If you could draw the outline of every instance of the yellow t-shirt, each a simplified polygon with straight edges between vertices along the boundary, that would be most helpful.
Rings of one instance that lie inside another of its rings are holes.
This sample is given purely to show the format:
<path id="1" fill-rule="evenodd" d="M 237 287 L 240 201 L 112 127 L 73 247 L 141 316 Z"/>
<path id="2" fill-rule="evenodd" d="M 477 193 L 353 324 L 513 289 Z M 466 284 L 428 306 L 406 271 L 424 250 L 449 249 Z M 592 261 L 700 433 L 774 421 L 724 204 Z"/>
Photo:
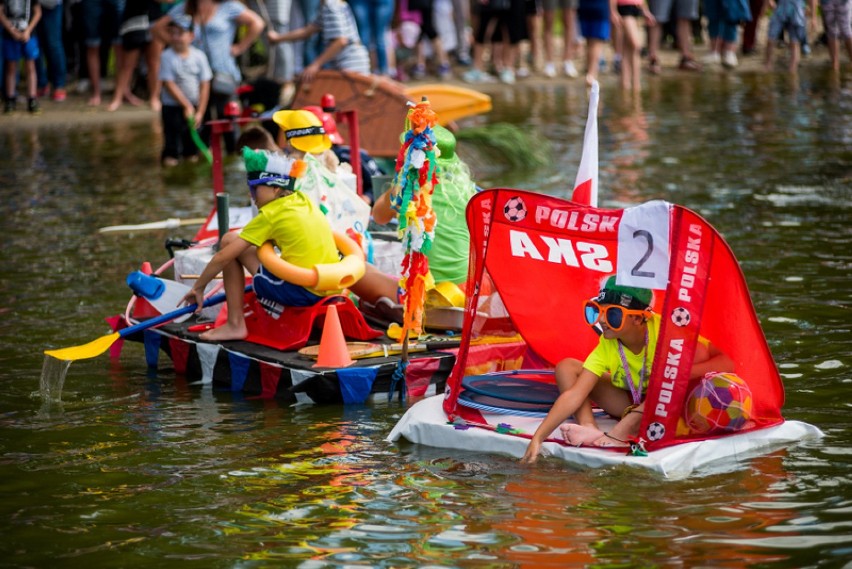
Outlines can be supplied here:
<path id="1" fill-rule="evenodd" d="M 625 390 L 629 390 L 618 347 L 618 339 L 607 339 L 601 336 L 597 347 L 592 351 L 584 362 L 583 367 L 600 377 L 605 373 L 610 373 L 612 385 Z M 648 337 L 648 343 L 646 349 L 635 355 L 631 350 L 623 348 L 623 352 L 627 361 L 633 381 L 634 389 L 638 386 L 644 361 L 647 353 L 647 361 L 645 365 L 645 380 L 642 386 L 642 393 L 646 392 L 649 378 L 653 363 L 660 326 L 660 316 L 655 314 L 647 321 Z"/>
<path id="2" fill-rule="evenodd" d="M 311 268 L 318 264 L 335 263 L 339 261 L 339 256 L 330 226 L 322 212 L 302 192 L 293 192 L 292 194 L 273 200 L 262 207 L 257 215 L 240 231 L 240 237 L 258 247 L 268 240 L 273 241 L 280 250 L 282 259 L 298 267 Z M 319 296 L 333 294 L 337 291 L 318 291 L 307 289 Z"/>

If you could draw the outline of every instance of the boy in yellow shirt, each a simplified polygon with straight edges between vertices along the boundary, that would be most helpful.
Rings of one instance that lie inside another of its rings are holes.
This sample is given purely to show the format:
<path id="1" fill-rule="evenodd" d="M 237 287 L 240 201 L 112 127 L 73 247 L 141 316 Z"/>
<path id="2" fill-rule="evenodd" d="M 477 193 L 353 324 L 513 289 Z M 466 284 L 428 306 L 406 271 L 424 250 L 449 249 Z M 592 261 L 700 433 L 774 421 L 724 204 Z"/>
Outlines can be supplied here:
<path id="1" fill-rule="evenodd" d="M 219 250 L 210 261 L 182 302 L 186 304 L 196 303 L 201 307 L 205 287 L 219 272 L 223 273 L 228 315 L 227 323 L 200 335 L 201 339 L 209 341 L 242 340 L 248 335 L 243 309 L 246 270 L 253 275 L 253 288 L 261 304 L 274 311 L 280 311 L 282 306 L 311 306 L 326 296 L 340 291 L 318 291 L 281 280 L 273 275 L 260 264 L 256 249 L 270 239 L 280 250 L 282 259 L 298 267 L 311 268 L 319 264 L 337 263 L 339 258 L 331 228 L 322 212 L 302 193 L 293 190 L 293 183 L 305 163 L 271 152 L 244 148 L 243 152 L 251 195 L 260 212 L 238 233 L 230 232 L 223 237 Z"/>
<path id="2" fill-rule="evenodd" d="M 647 289 L 617 285 L 615 275 L 608 278 L 596 299 L 587 301 L 584 308 L 586 322 L 593 327 L 599 325 L 602 331 L 598 345 L 583 362 L 568 357 L 557 365 L 555 375 L 560 394 L 553 406 L 532 437 L 522 461 L 530 464 L 537 459 L 541 445 L 559 425 L 573 415 L 577 423 L 562 425 L 561 430 L 566 442 L 577 446 L 586 445 L 602 447 L 629 446 L 628 439 L 637 435 L 644 408 L 644 401 L 660 329 L 660 317 L 651 312 L 652 292 Z M 733 371 L 733 361 L 704 338 L 699 338 L 690 374 L 693 379 L 712 371 Z M 599 429 L 593 415 L 591 400 L 608 414 L 621 420 L 608 432 Z"/>

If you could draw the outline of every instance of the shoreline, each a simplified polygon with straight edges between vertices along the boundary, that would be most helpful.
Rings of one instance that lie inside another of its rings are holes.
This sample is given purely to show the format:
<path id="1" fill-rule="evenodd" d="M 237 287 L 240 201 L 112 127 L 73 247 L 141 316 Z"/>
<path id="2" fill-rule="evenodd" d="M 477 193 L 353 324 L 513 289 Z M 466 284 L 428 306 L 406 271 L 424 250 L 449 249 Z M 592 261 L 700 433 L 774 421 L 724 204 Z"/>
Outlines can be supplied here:
<path id="1" fill-rule="evenodd" d="M 67 86 L 68 96 L 64 102 L 55 102 L 48 98 L 38 99 L 42 110 L 38 115 L 29 115 L 19 97 L 18 110 L 10 115 L 0 115 L 0 132 L 13 132 L 21 130 L 37 130 L 43 128 L 84 126 L 89 125 L 131 123 L 135 124 L 159 120 L 159 113 L 153 112 L 147 104 L 135 107 L 125 103 L 116 111 L 106 111 L 113 91 L 111 79 L 104 79 L 103 102 L 98 108 L 87 105 L 89 92 L 76 92 L 76 81 Z M 702 71 L 685 71 L 678 69 L 680 53 L 669 47 L 660 50 L 661 73 L 653 76 L 648 70 L 648 57 L 642 59 L 642 94 L 646 91 L 650 83 L 661 79 L 680 78 L 687 80 L 691 77 L 713 74 L 721 76 L 748 73 L 759 73 L 768 75 L 789 74 L 786 68 L 787 50 L 779 48 L 773 71 L 766 71 L 763 65 L 764 51 L 760 50 L 748 56 L 739 55 L 739 67 L 730 70 L 718 65 L 711 67 L 704 64 Z M 467 67 L 454 66 L 453 77 L 444 81 L 435 76 L 428 76 L 423 79 L 406 81 L 403 85 L 410 86 L 437 83 L 443 83 L 473 89 L 489 95 L 509 88 L 520 89 L 528 87 L 559 86 L 585 88 L 584 76 L 572 79 L 561 75 L 551 79 L 543 76 L 539 70 L 511 85 L 499 82 L 489 83 L 468 83 L 460 79 Z M 827 47 L 814 41 L 811 55 L 801 58 L 800 69 L 814 69 L 825 68 L 826 73 L 831 73 Z M 598 80 L 602 87 L 612 88 L 619 86 L 619 76 L 611 71 L 612 51 L 608 45 L 605 51 L 607 70 L 598 72 Z M 694 56 L 700 63 L 708 51 L 706 43 L 692 47 Z M 840 76 L 845 74 L 851 64 L 843 58 Z M 574 58 L 575 64 L 582 60 L 582 51 Z"/>

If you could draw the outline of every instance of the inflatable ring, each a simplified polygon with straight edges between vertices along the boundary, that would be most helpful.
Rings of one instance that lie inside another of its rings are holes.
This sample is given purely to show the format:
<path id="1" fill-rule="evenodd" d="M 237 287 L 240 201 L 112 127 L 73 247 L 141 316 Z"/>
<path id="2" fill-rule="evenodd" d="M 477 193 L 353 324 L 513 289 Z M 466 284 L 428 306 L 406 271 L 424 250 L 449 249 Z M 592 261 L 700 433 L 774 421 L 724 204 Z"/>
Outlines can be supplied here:
<path id="1" fill-rule="evenodd" d="M 342 233 L 333 232 L 334 240 L 338 250 L 345 256 L 338 263 L 318 264 L 311 268 L 299 267 L 282 259 L 275 251 L 271 241 L 266 242 L 258 248 L 258 257 L 262 265 L 277 277 L 290 283 L 320 291 L 339 290 L 352 286 L 364 275 L 366 268 L 364 253 L 355 241 Z"/>

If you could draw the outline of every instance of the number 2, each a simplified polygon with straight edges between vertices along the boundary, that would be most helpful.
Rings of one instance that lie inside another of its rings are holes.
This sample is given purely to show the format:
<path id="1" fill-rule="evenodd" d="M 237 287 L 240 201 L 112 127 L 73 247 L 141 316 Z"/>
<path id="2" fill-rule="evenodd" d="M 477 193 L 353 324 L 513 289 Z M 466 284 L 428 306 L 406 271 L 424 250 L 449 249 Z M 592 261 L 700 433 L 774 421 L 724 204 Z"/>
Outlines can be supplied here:
<path id="1" fill-rule="evenodd" d="M 631 270 L 631 275 L 636 277 L 655 278 L 655 272 L 641 271 L 640 269 L 650 257 L 652 255 L 654 248 L 652 234 L 646 230 L 636 230 L 633 234 L 634 239 L 642 237 L 646 239 L 647 243 L 647 249 L 645 253 Z"/>

